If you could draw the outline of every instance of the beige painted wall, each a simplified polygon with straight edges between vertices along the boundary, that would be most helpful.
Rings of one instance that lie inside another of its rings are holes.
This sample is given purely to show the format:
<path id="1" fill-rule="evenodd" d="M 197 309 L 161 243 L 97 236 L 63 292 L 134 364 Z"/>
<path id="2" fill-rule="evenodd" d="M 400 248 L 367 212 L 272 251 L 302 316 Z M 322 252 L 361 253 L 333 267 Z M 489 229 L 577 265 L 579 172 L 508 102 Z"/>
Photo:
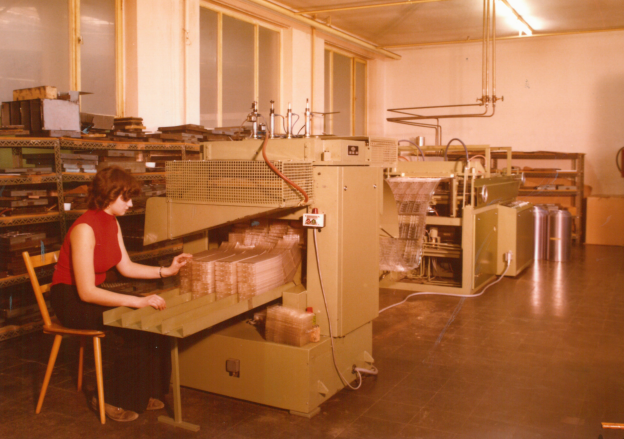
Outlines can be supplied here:
<path id="1" fill-rule="evenodd" d="M 183 124 L 198 124 L 199 117 L 199 0 L 126 0 L 125 5 L 125 91 L 125 116 L 142 117 L 148 130 L 154 130 L 161 126 L 167 126 Z"/>
<path id="2" fill-rule="evenodd" d="M 592 186 L 594 194 L 624 194 L 624 178 L 619 177 L 614 158 L 617 151 L 624 144 L 624 31 L 592 34 L 499 41 L 497 46 L 497 95 L 505 97 L 493 118 L 443 120 L 443 144 L 456 136 L 468 144 L 486 144 L 511 147 L 522 151 L 545 150 L 586 153 L 586 183 Z M 473 103 L 481 94 L 481 47 L 478 43 L 429 47 L 398 51 L 404 58 L 399 61 L 387 61 L 376 72 L 376 80 L 368 86 L 385 90 L 382 104 L 379 97 L 370 104 L 387 108 L 465 103 Z M 433 131 L 385 122 L 382 126 L 372 121 L 373 134 L 404 138 L 425 135 L 428 145 L 434 142 Z"/>

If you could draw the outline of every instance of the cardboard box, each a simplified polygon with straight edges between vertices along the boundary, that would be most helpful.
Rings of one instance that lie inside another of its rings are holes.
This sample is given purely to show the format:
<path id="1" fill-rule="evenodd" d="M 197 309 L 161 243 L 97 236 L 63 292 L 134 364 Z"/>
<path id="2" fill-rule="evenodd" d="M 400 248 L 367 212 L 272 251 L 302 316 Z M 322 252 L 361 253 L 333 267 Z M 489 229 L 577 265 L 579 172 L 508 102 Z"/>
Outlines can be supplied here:
<path id="1" fill-rule="evenodd" d="M 598 195 L 587 198 L 586 242 L 586 244 L 609 245 L 617 245 L 624 246 L 624 196 L 620 195 Z"/>

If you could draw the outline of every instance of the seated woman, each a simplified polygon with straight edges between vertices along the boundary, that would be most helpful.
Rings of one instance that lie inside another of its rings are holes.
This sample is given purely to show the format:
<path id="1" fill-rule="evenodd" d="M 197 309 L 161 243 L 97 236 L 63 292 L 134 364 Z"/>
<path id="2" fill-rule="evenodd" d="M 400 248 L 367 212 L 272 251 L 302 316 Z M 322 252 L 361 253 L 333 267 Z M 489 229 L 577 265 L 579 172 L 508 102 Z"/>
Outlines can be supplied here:
<path id="1" fill-rule="evenodd" d="M 65 238 L 53 277 L 51 291 L 51 304 L 57 316 L 63 325 L 69 328 L 107 330 L 107 336 L 103 340 L 106 360 L 112 359 L 113 368 L 105 374 L 105 396 L 107 417 L 117 421 L 130 421 L 136 419 L 141 412 L 163 408 L 164 404 L 159 399 L 168 393 L 171 372 L 170 355 L 168 340 L 162 335 L 121 328 L 104 328 L 102 313 L 112 307 L 125 306 L 135 308 L 152 307 L 161 311 L 166 305 L 165 300 L 156 295 L 141 297 L 116 293 L 100 288 L 109 269 L 115 266 L 123 276 L 142 279 L 156 279 L 175 275 L 193 255 L 182 254 L 175 257 L 170 267 L 157 267 L 138 264 L 131 261 L 125 248 L 120 227 L 116 217 L 124 215 L 132 205 L 131 197 L 139 194 L 140 188 L 134 178 L 119 167 L 108 167 L 97 173 L 90 187 L 87 200 L 89 210 L 79 217 L 70 228 Z"/>

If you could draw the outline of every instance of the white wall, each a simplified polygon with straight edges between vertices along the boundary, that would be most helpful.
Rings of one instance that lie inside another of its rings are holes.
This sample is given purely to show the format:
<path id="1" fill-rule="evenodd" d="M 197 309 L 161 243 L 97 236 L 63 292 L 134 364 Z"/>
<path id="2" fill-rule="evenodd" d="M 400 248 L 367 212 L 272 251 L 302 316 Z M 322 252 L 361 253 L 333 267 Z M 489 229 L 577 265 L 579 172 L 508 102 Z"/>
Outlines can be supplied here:
<path id="1" fill-rule="evenodd" d="M 199 0 L 127 0 L 124 7 L 125 19 L 125 116 L 142 117 L 148 130 L 154 130 L 161 126 L 169 126 L 189 123 L 198 124 L 199 118 Z"/>
<path id="2" fill-rule="evenodd" d="M 458 137 L 468 144 L 489 144 L 495 146 L 511 146 L 516 150 L 528 151 L 543 150 L 586 153 L 586 183 L 593 187 L 593 194 L 624 194 L 624 179 L 620 177 L 614 162 L 616 152 L 624 143 L 624 31 L 592 34 L 499 41 L 497 45 L 497 94 L 506 100 L 498 104 L 494 118 L 442 120 L 444 144 L 453 137 Z M 400 107 L 471 103 L 481 96 L 481 44 L 466 44 L 428 47 L 397 51 L 403 58 L 399 61 L 384 61 L 385 69 L 376 69 L 375 81 L 369 84 L 370 90 L 383 89 L 385 93 L 370 103 L 375 106 L 382 105 L 384 109 Z M 370 134 L 404 138 L 424 135 L 428 144 L 434 144 L 434 131 L 373 120 L 369 122 Z"/>

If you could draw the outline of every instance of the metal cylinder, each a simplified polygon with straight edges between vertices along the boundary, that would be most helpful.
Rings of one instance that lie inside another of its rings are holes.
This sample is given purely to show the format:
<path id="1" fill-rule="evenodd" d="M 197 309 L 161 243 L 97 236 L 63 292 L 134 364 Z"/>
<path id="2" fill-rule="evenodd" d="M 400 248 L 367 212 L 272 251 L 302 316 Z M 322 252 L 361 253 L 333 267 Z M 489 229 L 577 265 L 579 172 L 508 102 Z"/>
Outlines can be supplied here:
<path id="1" fill-rule="evenodd" d="M 425 137 L 421 136 L 416 136 L 418 137 L 415 137 L 414 143 L 420 147 L 424 147 L 425 145 Z"/>
<path id="2" fill-rule="evenodd" d="M 548 214 L 547 210 L 540 206 L 534 206 L 532 210 L 534 217 L 534 260 L 545 260 L 548 256 L 548 239 L 549 235 L 548 224 Z"/>
<path id="3" fill-rule="evenodd" d="M 554 211 L 549 214 L 549 236 L 548 259 L 552 261 L 569 261 L 571 254 L 571 245 L 572 215 L 567 211 L 560 210 L 558 211 Z"/>

